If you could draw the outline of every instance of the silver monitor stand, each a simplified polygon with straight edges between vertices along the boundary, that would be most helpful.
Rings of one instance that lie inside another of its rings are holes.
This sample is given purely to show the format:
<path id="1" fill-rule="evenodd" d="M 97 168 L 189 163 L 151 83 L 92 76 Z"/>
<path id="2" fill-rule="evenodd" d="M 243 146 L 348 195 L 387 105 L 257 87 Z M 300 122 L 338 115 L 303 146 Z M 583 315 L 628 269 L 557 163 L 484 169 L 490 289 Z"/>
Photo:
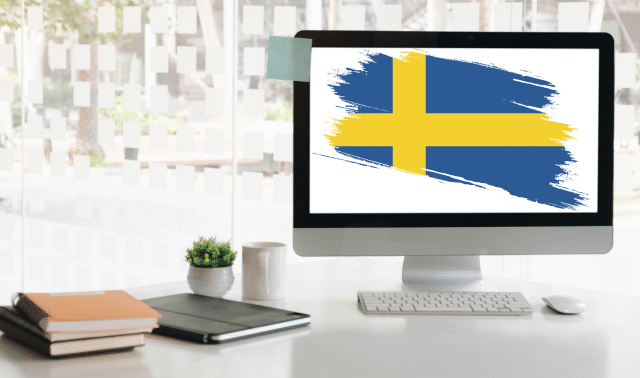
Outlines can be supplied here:
<path id="1" fill-rule="evenodd" d="M 437 291 L 480 291 L 487 290 L 481 272 L 479 256 L 405 256 L 402 271 L 402 276 L 403 288 L 407 291 L 414 292 Z"/>

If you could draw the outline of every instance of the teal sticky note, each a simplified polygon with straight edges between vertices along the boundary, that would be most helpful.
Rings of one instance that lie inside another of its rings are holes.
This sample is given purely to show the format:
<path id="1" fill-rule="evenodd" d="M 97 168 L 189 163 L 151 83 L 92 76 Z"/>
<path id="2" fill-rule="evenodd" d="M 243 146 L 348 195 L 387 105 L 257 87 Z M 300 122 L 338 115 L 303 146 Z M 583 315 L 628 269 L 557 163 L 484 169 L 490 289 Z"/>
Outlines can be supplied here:
<path id="1" fill-rule="evenodd" d="M 267 79 L 291 80 L 296 81 L 309 82 L 310 74 L 312 40 L 310 39 L 270 36 L 269 39 L 269 45 L 267 71 Z"/>

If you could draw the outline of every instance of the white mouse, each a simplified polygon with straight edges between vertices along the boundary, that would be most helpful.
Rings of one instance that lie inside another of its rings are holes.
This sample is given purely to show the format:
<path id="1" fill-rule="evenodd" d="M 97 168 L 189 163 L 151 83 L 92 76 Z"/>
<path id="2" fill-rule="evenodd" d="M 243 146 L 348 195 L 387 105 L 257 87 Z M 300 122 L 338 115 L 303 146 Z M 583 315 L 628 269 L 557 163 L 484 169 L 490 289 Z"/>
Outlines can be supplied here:
<path id="1" fill-rule="evenodd" d="M 578 314 L 583 312 L 587 309 L 585 303 L 577 299 L 571 297 L 561 296 L 549 296 L 542 299 L 548 306 L 557 312 L 564 314 Z"/>

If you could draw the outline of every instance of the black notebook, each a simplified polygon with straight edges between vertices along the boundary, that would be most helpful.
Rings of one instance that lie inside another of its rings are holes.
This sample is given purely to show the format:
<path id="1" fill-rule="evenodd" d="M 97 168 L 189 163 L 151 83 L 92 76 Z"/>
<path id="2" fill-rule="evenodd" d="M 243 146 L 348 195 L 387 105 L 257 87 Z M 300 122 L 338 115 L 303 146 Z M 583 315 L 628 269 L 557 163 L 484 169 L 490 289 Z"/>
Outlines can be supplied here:
<path id="1" fill-rule="evenodd" d="M 148 299 L 142 301 L 162 315 L 158 321 L 159 327 L 153 330 L 154 333 L 190 340 L 201 343 L 222 343 L 286 330 L 305 326 L 310 323 L 310 315 L 268 307 L 218 298 L 201 296 L 192 294 L 178 294 L 169 296 Z"/>

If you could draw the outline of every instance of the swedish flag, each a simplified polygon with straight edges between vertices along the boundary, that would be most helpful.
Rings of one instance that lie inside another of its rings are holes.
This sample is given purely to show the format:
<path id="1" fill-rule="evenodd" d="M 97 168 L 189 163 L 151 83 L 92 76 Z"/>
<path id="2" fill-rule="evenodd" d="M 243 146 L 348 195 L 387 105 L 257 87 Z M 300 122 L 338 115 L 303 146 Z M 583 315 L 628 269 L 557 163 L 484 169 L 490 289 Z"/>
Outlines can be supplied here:
<path id="1" fill-rule="evenodd" d="M 576 162 L 564 145 L 575 129 L 569 125 L 553 121 L 542 109 L 550 105 L 558 93 L 554 85 L 533 75 L 513 72 L 491 65 L 437 57 L 416 51 L 408 51 L 399 59 L 378 53 L 366 53 L 361 70 L 349 69 L 340 74 L 338 82 L 332 85 L 332 91 L 347 104 L 348 114 L 342 118 L 334 120 L 334 131 L 326 136 L 330 144 L 340 153 L 364 161 L 394 168 L 409 174 L 425 175 L 444 181 L 484 187 L 491 186 L 502 188 L 512 195 L 559 208 L 571 209 L 581 205 L 586 195 L 560 187 L 561 179 L 567 174 L 566 165 Z"/>

